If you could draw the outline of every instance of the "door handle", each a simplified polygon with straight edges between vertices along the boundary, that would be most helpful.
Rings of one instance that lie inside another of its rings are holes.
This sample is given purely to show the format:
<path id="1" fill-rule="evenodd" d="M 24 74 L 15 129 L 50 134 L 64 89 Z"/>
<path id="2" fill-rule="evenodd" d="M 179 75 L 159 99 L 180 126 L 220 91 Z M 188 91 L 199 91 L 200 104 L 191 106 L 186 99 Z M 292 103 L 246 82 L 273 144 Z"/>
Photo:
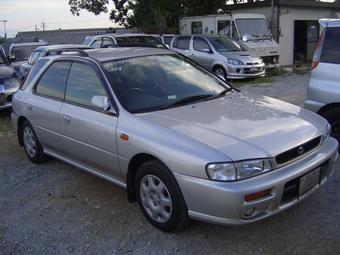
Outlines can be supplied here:
<path id="1" fill-rule="evenodd" d="M 62 120 L 67 124 L 71 123 L 71 117 L 66 115 L 62 115 Z"/>

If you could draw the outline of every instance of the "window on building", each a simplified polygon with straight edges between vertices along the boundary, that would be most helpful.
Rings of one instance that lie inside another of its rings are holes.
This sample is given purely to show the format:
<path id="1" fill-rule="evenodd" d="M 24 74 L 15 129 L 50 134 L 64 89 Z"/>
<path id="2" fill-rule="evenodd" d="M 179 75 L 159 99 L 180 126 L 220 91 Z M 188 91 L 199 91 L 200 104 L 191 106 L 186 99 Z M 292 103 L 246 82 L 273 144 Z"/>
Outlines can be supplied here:
<path id="1" fill-rule="evenodd" d="M 230 33 L 230 20 L 219 20 L 217 24 L 218 28 L 218 34 L 223 35 L 229 35 Z"/>
<path id="2" fill-rule="evenodd" d="M 66 82 L 71 63 L 70 62 L 62 61 L 58 61 L 50 66 L 40 79 L 36 87 L 36 93 L 42 95 L 59 99 L 64 99 L 64 94 Z"/>
<path id="3" fill-rule="evenodd" d="M 191 28 L 192 34 L 203 34 L 202 22 L 192 22 L 191 24 Z"/>

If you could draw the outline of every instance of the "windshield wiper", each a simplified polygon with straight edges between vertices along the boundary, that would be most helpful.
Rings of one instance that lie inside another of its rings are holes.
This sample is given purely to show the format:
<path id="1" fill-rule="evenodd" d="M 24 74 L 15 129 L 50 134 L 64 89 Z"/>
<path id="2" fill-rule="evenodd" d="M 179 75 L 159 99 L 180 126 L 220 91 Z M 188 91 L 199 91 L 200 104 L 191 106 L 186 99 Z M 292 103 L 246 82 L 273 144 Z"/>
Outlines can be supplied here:
<path id="1" fill-rule="evenodd" d="M 229 87 L 227 88 L 226 88 L 221 92 L 215 96 L 214 96 L 210 99 L 213 99 L 225 96 L 227 93 L 233 90 L 233 88 Z"/>
<path id="2" fill-rule="evenodd" d="M 171 108 L 175 106 L 185 105 L 185 104 L 193 102 L 198 101 L 209 98 L 213 98 L 214 96 L 215 95 L 207 94 L 202 94 L 200 95 L 195 95 L 183 98 L 176 101 L 167 105 L 164 106 L 160 109 L 166 109 Z"/>

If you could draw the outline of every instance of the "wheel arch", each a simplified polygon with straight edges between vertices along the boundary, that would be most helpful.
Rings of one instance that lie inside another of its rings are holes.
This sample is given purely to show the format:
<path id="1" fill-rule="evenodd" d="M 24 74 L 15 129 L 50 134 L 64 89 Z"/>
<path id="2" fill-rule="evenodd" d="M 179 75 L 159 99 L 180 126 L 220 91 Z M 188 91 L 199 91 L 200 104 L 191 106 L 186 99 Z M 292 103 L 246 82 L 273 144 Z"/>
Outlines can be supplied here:
<path id="1" fill-rule="evenodd" d="M 20 116 L 17 121 L 17 131 L 18 141 L 20 146 L 23 146 L 23 141 L 22 137 L 21 132 L 22 127 L 25 121 L 28 121 L 27 118 L 23 117 L 25 116 Z"/>
<path id="2" fill-rule="evenodd" d="M 335 108 L 339 108 L 340 110 L 340 102 L 334 102 L 336 103 L 332 103 L 324 105 L 323 107 L 319 109 L 317 113 L 322 116 L 329 110 Z"/>

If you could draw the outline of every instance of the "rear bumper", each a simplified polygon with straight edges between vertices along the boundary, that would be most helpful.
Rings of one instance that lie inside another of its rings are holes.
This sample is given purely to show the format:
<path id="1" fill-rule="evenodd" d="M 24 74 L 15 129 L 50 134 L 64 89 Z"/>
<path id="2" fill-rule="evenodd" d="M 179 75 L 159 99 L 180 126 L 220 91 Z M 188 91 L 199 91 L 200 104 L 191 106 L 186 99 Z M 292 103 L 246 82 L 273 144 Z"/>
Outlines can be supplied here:
<path id="1" fill-rule="evenodd" d="M 189 216 L 193 219 L 220 224 L 233 225 L 237 225 L 255 222 L 268 217 L 286 209 L 301 201 L 314 192 L 327 181 L 329 176 L 333 174 L 333 165 L 338 156 L 338 142 L 331 137 L 326 143 L 305 157 L 285 166 L 262 175 L 247 180 L 229 183 L 217 182 L 174 173 L 181 189 L 189 211 Z M 320 180 L 318 185 L 303 195 L 298 195 L 289 200 L 285 199 L 287 184 L 294 180 L 300 180 L 301 177 L 319 167 L 323 166 Z M 264 197 L 248 202 L 245 201 L 244 196 L 264 190 L 270 189 L 270 194 Z M 249 217 L 249 211 L 255 213 Z"/>
<path id="2" fill-rule="evenodd" d="M 309 99 L 304 102 L 304 108 L 305 108 L 316 113 L 326 104 L 317 101 L 309 100 Z"/>

